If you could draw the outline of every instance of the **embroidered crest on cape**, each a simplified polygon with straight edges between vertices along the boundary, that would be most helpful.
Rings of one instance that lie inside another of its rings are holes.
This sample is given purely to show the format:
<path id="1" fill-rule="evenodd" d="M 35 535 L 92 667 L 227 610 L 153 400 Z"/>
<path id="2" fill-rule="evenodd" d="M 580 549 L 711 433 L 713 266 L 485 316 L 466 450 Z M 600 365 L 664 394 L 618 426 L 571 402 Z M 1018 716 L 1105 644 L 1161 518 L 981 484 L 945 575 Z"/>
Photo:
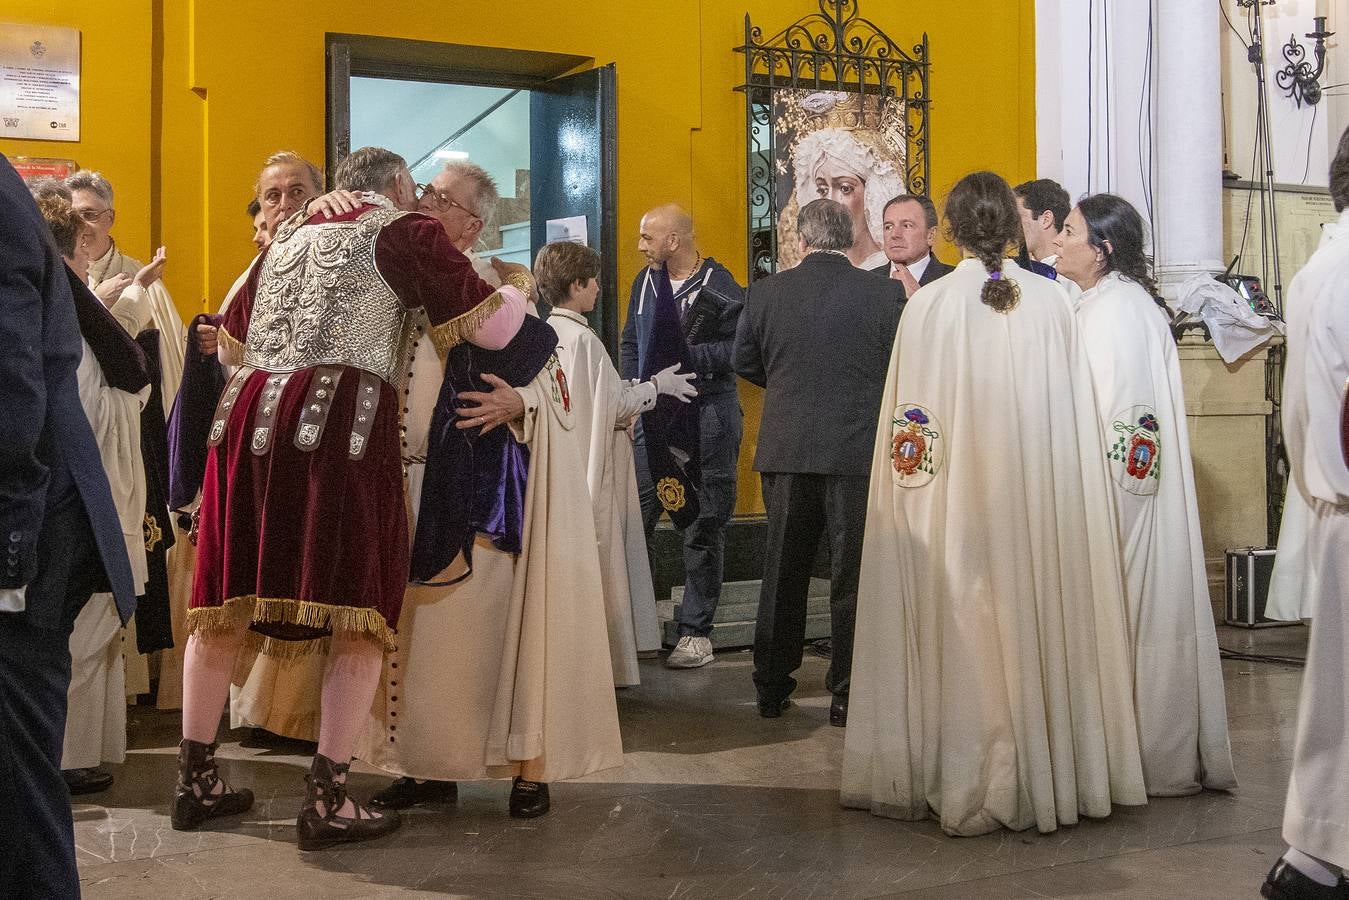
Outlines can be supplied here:
<path id="1" fill-rule="evenodd" d="M 686 499 L 684 487 L 678 480 L 672 477 L 664 477 L 656 485 L 657 495 L 664 509 L 670 512 L 675 512 L 683 508 L 686 504 Z"/>
<path id="2" fill-rule="evenodd" d="M 553 401 L 562 404 L 564 412 L 570 413 L 571 409 L 569 392 L 565 373 L 557 356 L 553 354 L 545 365 L 550 374 L 549 382 Z"/>
<path id="3" fill-rule="evenodd" d="M 1161 472 L 1159 456 L 1161 447 L 1160 426 L 1154 410 L 1146 406 L 1139 405 L 1130 408 L 1115 416 L 1107 436 L 1107 455 L 1114 480 L 1126 491 L 1140 495 L 1154 495 L 1159 488 Z"/>
<path id="4" fill-rule="evenodd" d="M 939 424 L 930 410 L 917 404 L 903 403 L 896 406 L 892 419 L 892 432 L 890 452 L 894 483 L 902 487 L 920 487 L 932 481 L 940 469 L 944 459 L 944 438 Z"/>

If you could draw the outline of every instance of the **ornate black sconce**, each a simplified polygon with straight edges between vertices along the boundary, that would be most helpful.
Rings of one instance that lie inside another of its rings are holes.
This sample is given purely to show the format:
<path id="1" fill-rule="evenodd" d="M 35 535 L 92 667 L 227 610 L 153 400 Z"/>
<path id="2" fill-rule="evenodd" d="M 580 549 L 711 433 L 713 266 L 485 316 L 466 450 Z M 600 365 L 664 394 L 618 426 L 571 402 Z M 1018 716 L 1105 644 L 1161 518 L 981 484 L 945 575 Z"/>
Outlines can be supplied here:
<path id="1" fill-rule="evenodd" d="M 1296 40 L 1295 35 L 1290 35 L 1289 41 L 1281 48 L 1287 63 L 1283 69 L 1276 73 L 1276 83 L 1286 94 L 1294 99 L 1299 107 L 1304 103 L 1315 106 L 1322 97 L 1322 88 L 1318 80 L 1324 69 L 1325 57 L 1325 40 L 1334 34 L 1326 29 L 1326 17 L 1318 16 L 1314 18 L 1314 31 L 1304 36 L 1315 41 L 1313 52 L 1316 62 L 1314 70 L 1307 60 L 1305 47 Z"/>

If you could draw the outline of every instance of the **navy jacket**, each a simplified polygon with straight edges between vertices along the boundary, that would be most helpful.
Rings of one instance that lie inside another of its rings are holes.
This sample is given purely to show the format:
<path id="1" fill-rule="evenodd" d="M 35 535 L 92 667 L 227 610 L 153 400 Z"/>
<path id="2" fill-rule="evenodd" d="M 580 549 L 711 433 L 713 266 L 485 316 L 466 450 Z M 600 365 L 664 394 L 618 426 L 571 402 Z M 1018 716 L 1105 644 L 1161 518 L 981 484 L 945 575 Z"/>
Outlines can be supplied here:
<path id="1" fill-rule="evenodd" d="M 734 349 L 735 368 L 743 378 L 766 389 L 754 463 L 755 471 L 825 474 L 866 477 L 870 472 L 882 395 L 888 372 L 892 347 L 905 296 L 900 282 L 854 267 L 845 256 L 818 252 L 809 254 L 796 267 L 756 281 L 750 287 Z"/>
<path id="2" fill-rule="evenodd" d="M 28 622 L 36 626 L 56 627 L 66 598 L 35 596 L 31 584 L 38 570 L 37 543 L 48 504 L 76 490 L 88 516 L 107 578 L 123 622 L 134 612 L 136 599 L 125 543 L 95 439 L 79 398 L 76 372 L 83 352 L 67 268 L 30 194 L 6 157 L 0 154 L 0 543 L 0 588 L 29 585 L 26 600 Z"/>
<path id="3" fill-rule="evenodd" d="M 675 294 L 676 301 L 682 308 L 686 300 L 695 295 L 701 295 L 701 301 L 711 301 L 716 317 L 705 330 L 705 339 L 690 345 L 690 358 L 698 376 L 694 383 L 701 397 L 735 391 L 734 370 L 730 361 L 737 325 L 744 300 L 744 292 L 729 270 L 708 256 L 698 271 L 689 277 Z M 643 267 L 632 284 L 629 307 L 621 340 L 621 372 L 624 379 L 639 379 L 643 361 L 641 357 L 654 316 L 655 284 L 649 277 L 649 267 Z"/>

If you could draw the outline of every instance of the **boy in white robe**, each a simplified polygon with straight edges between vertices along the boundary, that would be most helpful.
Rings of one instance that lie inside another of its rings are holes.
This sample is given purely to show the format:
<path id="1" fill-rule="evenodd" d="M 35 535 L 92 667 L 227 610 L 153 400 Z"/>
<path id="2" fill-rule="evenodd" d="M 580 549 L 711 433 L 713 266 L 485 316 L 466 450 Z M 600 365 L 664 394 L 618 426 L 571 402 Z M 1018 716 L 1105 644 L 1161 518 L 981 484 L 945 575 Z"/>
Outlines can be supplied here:
<path id="1" fill-rule="evenodd" d="M 633 417 L 654 407 L 660 392 L 688 402 L 697 392 L 690 383 L 697 375 L 675 374 L 676 365 L 658 373 L 648 382 L 623 382 L 603 344 L 585 319 L 598 299 L 600 259 L 595 251 L 579 243 L 559 242 L 546 245 L 537 256 L 534 270 L 540 298 L 553 306 L 549 321 L 559 336 L 558 357 L 568 378 L 576 436 L 579 445 L 594 513 L 603 582 L 610 653 L 616 687 L 640 684 L 638 653 L 659 649 L 660 639 L 628 426 Z"/>
<path id="2" fill-rule="evenodd" d="M 1084 289 L 1074 302 L 1075 318 L 1090 360 L 1097 410 L 1110 472 L 1133 655 L 1134 691 L 1145 783 L 1150 796 L 1178 796 L 1236 786 L 1229 740 L 1221 664 L 1206 574 L 1178 355 L 1167 311 L 1156 297 L 1144 251 L 1143 219 L 1127 201 L 1108 193 L 1083 198 L 1069 214 L 1055 243 L 1059 270 Z"/>

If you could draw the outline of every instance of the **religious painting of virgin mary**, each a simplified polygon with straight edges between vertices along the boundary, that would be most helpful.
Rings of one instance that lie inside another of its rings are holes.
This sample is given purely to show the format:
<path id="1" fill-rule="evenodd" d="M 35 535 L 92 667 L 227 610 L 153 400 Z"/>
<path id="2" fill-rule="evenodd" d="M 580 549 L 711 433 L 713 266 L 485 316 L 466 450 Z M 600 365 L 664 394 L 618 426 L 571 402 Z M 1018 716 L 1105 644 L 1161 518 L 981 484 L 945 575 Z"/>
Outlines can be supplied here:
<path id="1" fill-rule="evenodd" d="M 882 212 L 889 199 L 905 192 L 906 139 L 904 105 L 901 99 L 846 92 L 783 89 L 774 92 L 772 125 L 778 214 L 777 235 L 777 271 L 788 269 L 800 262 L 796 231 L 797 212 L 805 204 L 824 196 L 847 206 L 854 220 L 854 245 L 848 256 L 855 266 L 871 268 L 887 263 L 882 247 Z"/>

